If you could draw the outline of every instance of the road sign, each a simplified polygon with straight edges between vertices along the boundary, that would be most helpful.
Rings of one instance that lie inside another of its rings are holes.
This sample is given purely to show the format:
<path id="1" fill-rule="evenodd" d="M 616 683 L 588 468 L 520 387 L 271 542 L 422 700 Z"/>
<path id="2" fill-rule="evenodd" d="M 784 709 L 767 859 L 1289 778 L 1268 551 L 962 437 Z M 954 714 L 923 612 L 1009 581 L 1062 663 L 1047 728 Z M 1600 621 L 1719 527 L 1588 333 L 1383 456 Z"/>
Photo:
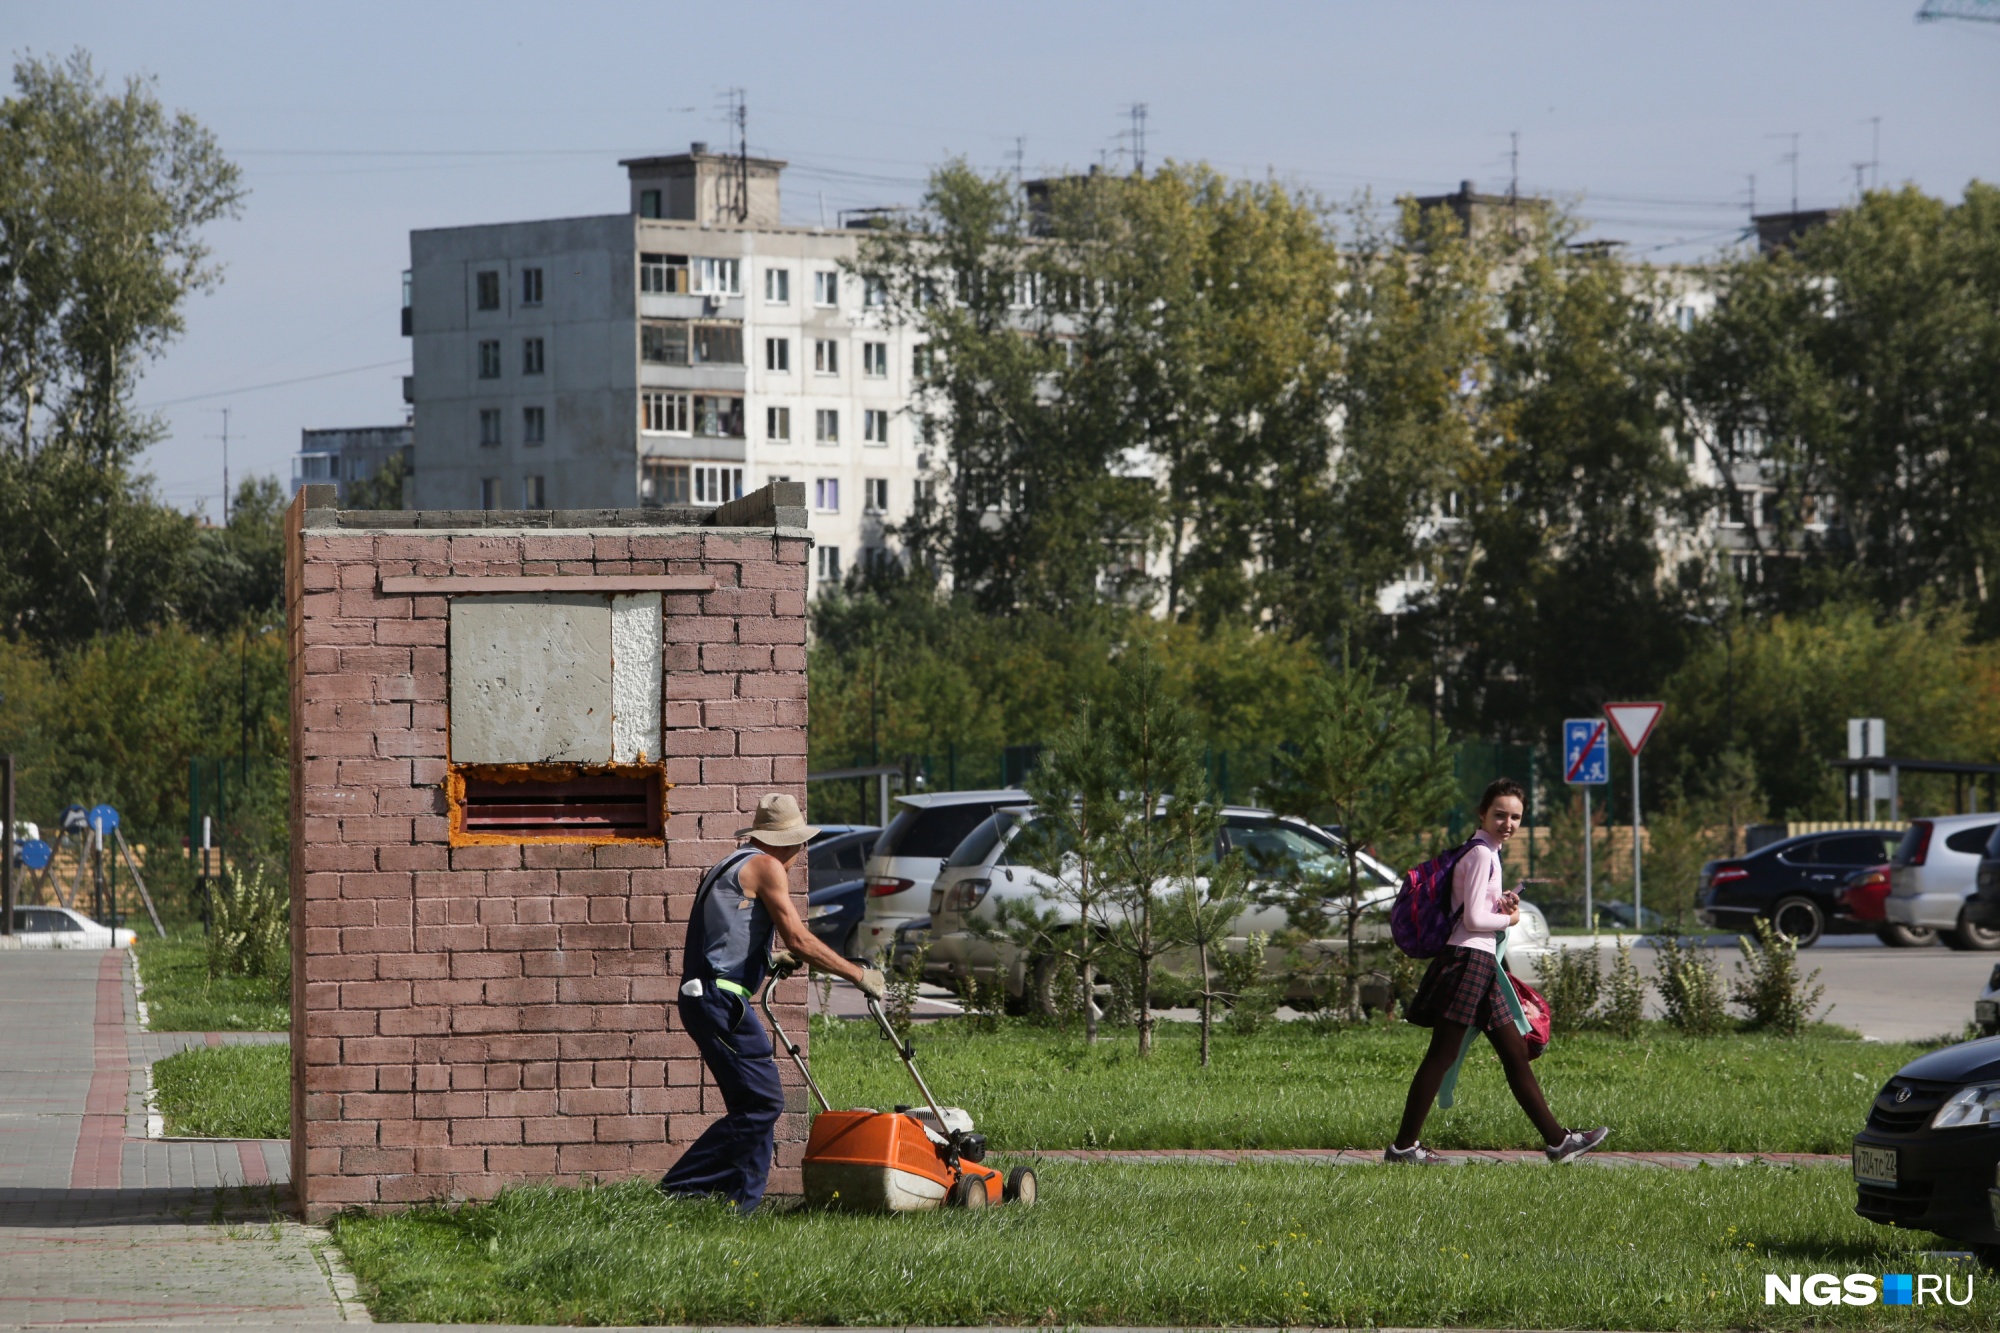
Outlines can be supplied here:
<path id="1" fill-rule="evenodd" d="M 91 808 L 88 815 L 89 826 L 97 832 L 101 837 L 109 834 L 119 828 L 120 818 L 115 808 L 107 804 L 100 804 Z"/>
<path id="2" fill-rule="evenodd" d="M 46 841 L 36 838 L 18 843 L 16 847 L 16 859 L 26 868 L 38 871 L 47 867 L 52 857 L 52 849 Z"/>
<path id="3" fill-rule="evenodd" d="M 1636 756 L 1643 749 L 1664 711 L 1664 703 L 1655 702 L 1606 703 L 1604 710 L 1611 723 L 1615 727 L 1629 752 Z"/>
<path id="4" fill-rule="evenodd" d="M 1574 785 L 1603 785 L 1608 783 L 1608 739 L 1606 722 L 1601 719 L 1567 719 L 1563 725 L 1564 766 L 1565 782 Z"/>
<path id="5" fill-rule="evenodd" d="M 60 821 L 60 828 L 67 833 L 80 835 L 88 830 L 88 813 L 85 808 L 78 804 L 72 804 L 63 810 Z"/>

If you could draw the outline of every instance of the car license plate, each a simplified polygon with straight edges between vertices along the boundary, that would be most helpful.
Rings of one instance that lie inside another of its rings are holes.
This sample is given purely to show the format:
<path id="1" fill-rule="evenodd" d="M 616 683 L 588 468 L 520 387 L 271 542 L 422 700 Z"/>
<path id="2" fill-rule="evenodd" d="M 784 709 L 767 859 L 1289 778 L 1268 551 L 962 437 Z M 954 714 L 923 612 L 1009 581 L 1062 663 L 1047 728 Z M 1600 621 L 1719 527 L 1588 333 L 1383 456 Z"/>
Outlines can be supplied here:
<path id="1" fill-rule="evenodd" d="M 1853 1173 L 1858 1182 L 1895 1187 L 1898 1183 L 1898 1152 L 1894 1149 L 1880 1148 L 1856 1144 L 1853 1149 Z"/>
<path id="2" fill-rule="evenodd" d="M 1975 1001 L 1975 1021 L 1982 1025 L 1989 1025 L 2000 1024 L 2000 1002 L 1985 1000 Z"/>

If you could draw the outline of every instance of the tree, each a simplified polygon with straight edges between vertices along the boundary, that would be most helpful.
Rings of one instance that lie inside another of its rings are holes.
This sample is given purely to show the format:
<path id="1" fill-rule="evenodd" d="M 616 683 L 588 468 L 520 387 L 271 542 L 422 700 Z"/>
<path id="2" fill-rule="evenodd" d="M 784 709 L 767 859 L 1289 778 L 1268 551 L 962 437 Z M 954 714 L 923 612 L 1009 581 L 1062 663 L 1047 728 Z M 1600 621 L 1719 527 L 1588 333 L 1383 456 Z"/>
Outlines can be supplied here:
<path id="1" fill-rule="evenodd" d="M 243 194 L 237 168 L 224 158 L 211 133 L 185 113 L 169 116 L 145 81 L 130 78 L 120 92 L 109 92 L 81 51 L 63 61 L 20 58 L 14 68 L 15 96 L 0 104 L 0 369 L 0 426 L 13 453 L 24 458 L 52 441 L 74 449 L 85 464 L 125 464 L 158 435 L 158 423 L 135 412 L 128 401 L 141 367 L 181 331 L 184 298 L 220 280 L 198 235 L 209 222 L 236 213 Z"/>
<path id="2" fill-rule="evenodd" d="M 1308 705 L 1292 745 L 1279 753 L 1267 796 L 1278 811 L 1338 826 L 1349 853 L 1337 869 L 1299 867 L 1286 887 L 1293 921 L 1315 931 L 1330 919 L 1339 919 L 1344 940 L 1341 970 L 1344 1009 L 1351 1020 L 1361 1017 L 1361 988 L 1364 972 L 1359 927 L 1366 909 L 1355 850 L 1407 837 L 1436 824 L 1457 795 L 1450 750 L 1429 737 L 1429 719 L 1411 706 L 1400 689 L 1378 683 L 1374 661 L 1351 656 L 1312 682 Z"/>
<path id="3" fill-rule="evenodd" d="M 408 454 L 400 450 L 389 454 L 371 475 L 348 485 L 344 508 L 360 510 L 391 511 L 403 509 L 404 482 L 413 472 Z"/>
<path id="4" fill-rule="evenodd" d="M 1163 905 L 1167 936 L 1176 943 L 1194 949 L 1200 1001 L 1200 1035 L 1199 1064 L 1206 1068 L 1210 1064 L 1214 1001 L 1220 997 L 1242 1002 L 1245 996 L 1218 991 L 1210 963 L 1233 935 L 1237 922 L 1249 903 L 1246 866 L 1241 855 L 1233 854 L 1217 859 L 1204 874 L 1188 882 L 1166 898 Z M 1254 935 L 1244 946 L 1260 955 L 1258 962 L 1261 970 L 1262 935 Z"/>
<path id="5" fill-rule="evenodd" d="M 239 483 L 227 526 L 206 528 L 197 533 L 176 603 L 181 617 L 198 632 L 221 634 L 251 621 L 276 617 L 282 612 L 284 559 L 282 522 L 286 499 L 275 478 L 252 476 Z"/>

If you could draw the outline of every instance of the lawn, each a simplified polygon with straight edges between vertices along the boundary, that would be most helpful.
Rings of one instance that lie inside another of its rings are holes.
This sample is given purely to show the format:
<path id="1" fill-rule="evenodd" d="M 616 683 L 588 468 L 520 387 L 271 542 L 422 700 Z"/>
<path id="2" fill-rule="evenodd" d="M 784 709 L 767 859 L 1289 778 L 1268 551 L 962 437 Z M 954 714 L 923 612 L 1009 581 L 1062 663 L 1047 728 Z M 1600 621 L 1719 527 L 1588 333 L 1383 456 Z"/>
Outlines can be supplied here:
<path id="1" fill-rule="evenodd" d="M 1303 1023 L 1273 1024 L 1249 1037 L 1219 1034 L 1211 1067 L 1200 1069 L 1192 1025 L 1164 1025 L 1153 1057 L 1141 1060 L 1129 1034 L 1103 1039 L 1094 1050 L 1044 1028 L 1008 1024 L 990 1034 L 942 1022 L 917 1031 L 917 1064 L 942 1102 L 964 1106 L 996 1148 L 1194 1148 L 1379 1147 L 1388 1142 L 1428 1032 L 1408 1025 L 1320 1034 Z M 1741 1035 L 1696 1040 L 1652 1023 L 1632 1042 L 1596 1033 L 1560 1036 L 1535 1066 L 1554 1111 L 1569 1125 L 1612 1125 L 1611 1147 L 1628 1150 L 1846 1152 L 1881 1084 L 1925 1048 L 1821 1034 L 1785 1039 Z M 812 1032 L 813 1069 L 834 1105 L 888 1106 L 919 1101 L 914 1086 L 872 1024 L 819 1022 Z M 1531 1147 L 1539 1143 L 1505 1085 L 1497 1060 L 1482 1042 L 1468 1056 L 1455 1108 L 1433 1112 L 1424 1140 L 1439 1147 Z"/>
<path id="2" fill-rule="evenodd" d="M 290 1136 L 289 1047 L 288 1043 L 189 1049 L 153 1064 L 156 1101 L 169 1136 L 232 1138 L 286 1138 Z"/>
<path id="3" fill-rule="evenodd" d="M 290 1028 L 289 990 L 279 990 L 268 981 L 237 976 L 212 978 L 208 975 L 205 938 L 198 923 L 175 926 L 167 939 L 142 934 L 134 949 L 151 1031 L 282 1031 Z"/>
<path id="4" fill-rule="evenodd" d="M 861 1217 L 771 1206 L 744 1220 L 718 1204 L 665 1200 L 645 1182 L 583 1190 L 517 1188 L 489 1204 L 337 1218 L 333 1230 L 377 1320 L 591 1324 L 704 1323 L 899 1325 L 1278 1325 L 1614 1329 L 1991 1328 L 2000 1306 L 1984 1278 L 1970 1307 L 1858 1308 L 1764 1305 L 1764 1274 L 1949 1272 L 1962 1296 L 1967 1270 L 1923 1255 L 1932 1238 L 1873 1226 L 1852 1215 L 1853 1188 L 1844 1169 L 1752 1167 L 1690 1171 L 1496 1166 L 1423 1170 L 1371 1166 L 1049 1164 L 1044 1165 L 1037 1208 Z"/>

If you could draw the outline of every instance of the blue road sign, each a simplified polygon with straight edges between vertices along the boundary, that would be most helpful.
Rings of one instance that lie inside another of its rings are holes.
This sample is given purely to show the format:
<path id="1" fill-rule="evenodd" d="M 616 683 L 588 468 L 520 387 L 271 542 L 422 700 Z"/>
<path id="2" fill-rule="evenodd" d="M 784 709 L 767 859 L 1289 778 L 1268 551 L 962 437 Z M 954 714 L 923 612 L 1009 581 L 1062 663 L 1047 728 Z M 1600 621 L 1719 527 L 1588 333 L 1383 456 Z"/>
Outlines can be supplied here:
<path id="1" fill-rule="evenodd" d="M 52 857 L 52 847 L 40 838 L 24 840 L 16 845 L 16 860 L 28 869 L 39 871 L 47 867 Z"/>
<path id="2" fill-rule="evenodd" d="M 1568 719 L 1563 725 L 1564 765 L 1565 781 L 1574 785 L 1603 785 L 1609 782 L 1607 723 L 1602 719 Z"/>
<path id="3" fill-rule="evenodd" d="M 120 820 L 119 815 L 115 808 L 107 804 L 100 804 L 91 808 L 88 814 L 89 824 L 101 837 L 109 834 L 119 827 Z"/>

